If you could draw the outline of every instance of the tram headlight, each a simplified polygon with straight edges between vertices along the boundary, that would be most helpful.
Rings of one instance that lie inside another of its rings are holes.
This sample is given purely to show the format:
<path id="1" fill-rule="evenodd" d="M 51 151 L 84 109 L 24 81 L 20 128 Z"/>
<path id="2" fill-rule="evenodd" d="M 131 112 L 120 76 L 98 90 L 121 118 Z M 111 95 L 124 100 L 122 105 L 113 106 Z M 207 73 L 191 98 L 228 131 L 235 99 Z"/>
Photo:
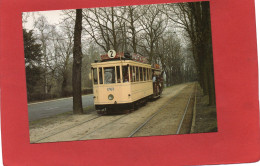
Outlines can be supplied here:
<path id="1" fill-rule="evenodd" d="M 108 97 L 109 100 L 113 100 L 114 98 L 115 97 L 111 94 L 109 94 Z"/>

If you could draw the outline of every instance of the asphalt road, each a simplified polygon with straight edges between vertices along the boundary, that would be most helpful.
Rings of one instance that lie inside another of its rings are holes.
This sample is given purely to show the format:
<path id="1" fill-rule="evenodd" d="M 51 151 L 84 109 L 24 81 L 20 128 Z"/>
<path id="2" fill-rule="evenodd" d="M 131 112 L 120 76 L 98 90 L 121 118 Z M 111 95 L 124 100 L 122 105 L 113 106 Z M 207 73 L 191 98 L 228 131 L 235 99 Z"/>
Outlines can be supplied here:
<path id="1" fill-rule="evenodd" d="M 68 98 L 65 98 L 54 100 L 44 102 L 40 102 L 36 103 L 28 104 L 28 111 L 29 121 L 32 121 L 48 117 L 62 113 L 67 112 L 72 112 L 73 108 L 73 102 L 72 97 Z M 85 107 L 94 105 L 93 97 L 92 93 L 91 95 L 86 95 L 82 96 L 82 100 L 83 108 Z"/>

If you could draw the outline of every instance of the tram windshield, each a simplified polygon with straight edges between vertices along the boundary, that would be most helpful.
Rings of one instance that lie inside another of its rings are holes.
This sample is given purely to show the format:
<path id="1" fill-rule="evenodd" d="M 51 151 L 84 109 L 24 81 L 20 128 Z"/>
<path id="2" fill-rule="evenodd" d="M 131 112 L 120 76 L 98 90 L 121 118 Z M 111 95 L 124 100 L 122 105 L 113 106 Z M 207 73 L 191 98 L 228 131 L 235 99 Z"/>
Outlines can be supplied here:
<path id="1" fill-rule="evenodd" d="M 115 67 L 105 67 L 104 70 L 104 83 L 107 84 L 115 83 Z"/>

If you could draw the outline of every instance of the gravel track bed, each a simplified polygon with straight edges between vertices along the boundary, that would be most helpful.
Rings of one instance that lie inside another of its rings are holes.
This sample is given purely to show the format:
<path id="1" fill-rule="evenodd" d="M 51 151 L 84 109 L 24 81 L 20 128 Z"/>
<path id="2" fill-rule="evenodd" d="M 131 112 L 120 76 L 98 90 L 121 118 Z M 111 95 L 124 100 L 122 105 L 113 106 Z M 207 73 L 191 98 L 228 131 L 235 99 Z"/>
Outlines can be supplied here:
<path id="1" fill-rule="evenodd" d="M 136 128 L 144 122 L 147 118 L 153 114 L 167 103 L 171 101 L 171 99 L 187 87 L 190 87 L 192 83 L 187 83 L 165 88 L 162 95 L 159 99 L 149 102 L 144 106 L 139 108 L 135 111 L 129 114 L 113 115 L 106 115 L 91 121 L 75 127 L 71 128 L 72 125 L 79 124 L 98 115 L 95 111 L 88 114 L 78 115 L 74 115 L 70 114 L 62 116 L 57 116 L 54 118 L 49 118 L 42 121 L 34 122 L 30 124 L 30 141 L 31 143 L 59 131 L 65 130 L 57 134 L 41 140 L 40 142 L 53 142 L 66 141 L 85 140 L 96 139 L 117 138 L 121 138 L 126 137 Z M 160 130 L 165 134 L 164 128 Z M 172 109 L 178 106 L 174 106 Z M 68 130 L 65 129 L 70 127 Z"/>
<path id="2" fill-rule="evenodd" d="M 176 96 L 171 98 L 170 101 L 166 107 L 163 107 L 161 111 L 152 119 L 142 128 L 133 136 L 142 136 L 161 135 L 165 135 L 176 134 L 180 123 L 184 113 L 190 95 L 193 91 L 194 87 L 194 85 L 190 85 L 184 89 Z M 180 133 L 184 134 L 189 132 L 185 132 L 186 130 L 190 128 L 190 126 L 186 124 L 187 120 L 191 120 L 191 119 L 190 115 L 186 121 L 185 119 L 183 125 L 184 127 L 185 125 L 185 129 L 182 129 L 183 132 Z M 189 106 L 189 108 L 193 108 L 191 107 Z M 189 111 L 187 112 L 191 112 L 193 111 Z"/>

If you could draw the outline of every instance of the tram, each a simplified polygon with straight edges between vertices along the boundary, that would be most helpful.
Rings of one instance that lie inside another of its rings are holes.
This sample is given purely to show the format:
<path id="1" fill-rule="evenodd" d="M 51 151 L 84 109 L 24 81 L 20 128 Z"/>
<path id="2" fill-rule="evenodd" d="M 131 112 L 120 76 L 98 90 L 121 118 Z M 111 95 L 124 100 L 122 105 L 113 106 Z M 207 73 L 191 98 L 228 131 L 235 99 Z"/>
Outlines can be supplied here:
<path id="1" fill-rule="evenodd" d="M 91 64 L 94 101 L 95 108 L 100 114 L 100 111 L 107 111 L 114 108 L 126 107 L 131 109 L 135 109 L 139 104 L 146 101 L 147 99 L 160 97 L 163 89 L 163 81 L 159 65 L 155 65 L 153 66 L 147 63 L 148 62 L 146 58 L 136 54 L 118 53 L 117 55 L 114 50 L 110 50 L 107 54 L 101 56 L 101 60 Z"/>

